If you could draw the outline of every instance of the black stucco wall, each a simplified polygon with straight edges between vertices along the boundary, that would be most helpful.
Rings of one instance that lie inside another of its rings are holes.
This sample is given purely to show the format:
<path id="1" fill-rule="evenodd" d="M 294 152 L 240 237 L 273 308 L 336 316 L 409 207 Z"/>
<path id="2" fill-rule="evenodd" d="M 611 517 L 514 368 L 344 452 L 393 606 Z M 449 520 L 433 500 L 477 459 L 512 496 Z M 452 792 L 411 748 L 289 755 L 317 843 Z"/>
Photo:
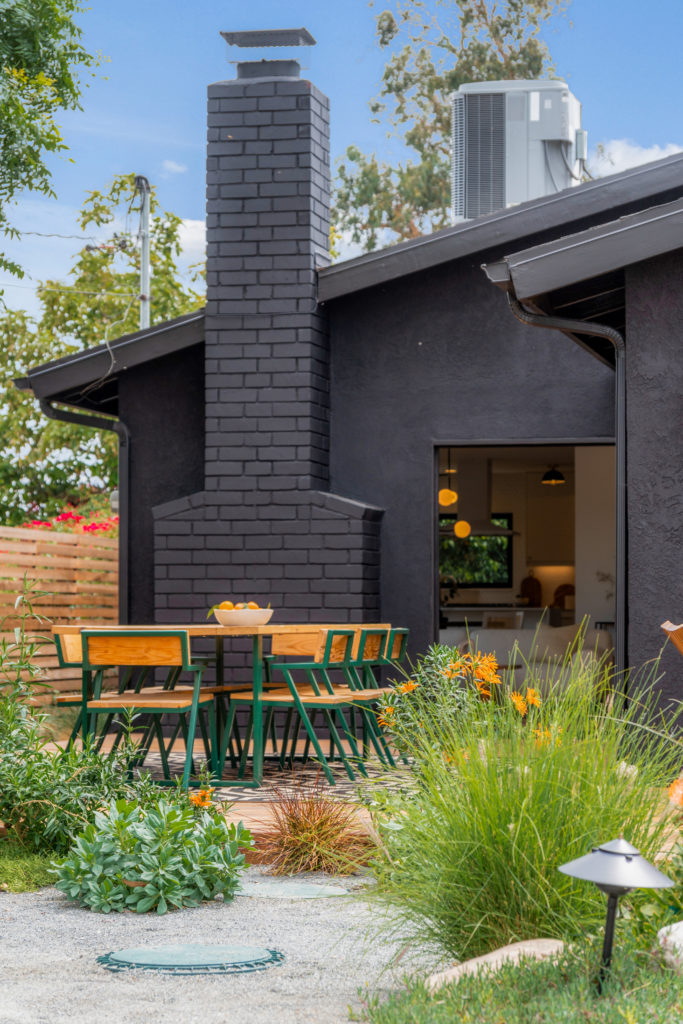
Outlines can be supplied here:
<path id="1" fill-rule="evenodd" d="M 363 292 L 330 305 L 331 347 L 331 489 L 336 493 L 383 508 L 381 559 L 381 618 L 411 627 L 412 650 L 421 650 L 435 638 L 434 445 L 440 443 L 560 440 L 613 436 L 613 372 L 558 332 L 525 327 L 512 316 L 504 296 L 487 282 L 477 263 L 455 263 L 397 284 Z"/>
<path id="2" fill-rule="evenodd" d="M 627 410 L 628 577 L 628 663 L 637 667 L 658 654 L 664 638 L 659 626 L 664 620 L 683 621 L 683 361 L 681 354 L 683 335 L 683 255 L 681 251 L 628 268 L 626 276 L 627 315 L 626 342 Z M 683 660 L 676 650 L 668 647 L 661 664 L 666 673 L 661 684 L 663 696 L 680 699 L 683 691 Z"/>
<path id="3" fill-rule="evenodd" d="M 129 621 L 133 623 L 155 622 L 154 591 L 154 542 L 152 508 L 203 487 L 204 431 L 204 369 L 203 344 L 136 367 L 122 376 L 119 383 L 119 403 L 120 417 L 130 430 L 130 467 L 129 484 L 131 497 L 129 523 Z"/>

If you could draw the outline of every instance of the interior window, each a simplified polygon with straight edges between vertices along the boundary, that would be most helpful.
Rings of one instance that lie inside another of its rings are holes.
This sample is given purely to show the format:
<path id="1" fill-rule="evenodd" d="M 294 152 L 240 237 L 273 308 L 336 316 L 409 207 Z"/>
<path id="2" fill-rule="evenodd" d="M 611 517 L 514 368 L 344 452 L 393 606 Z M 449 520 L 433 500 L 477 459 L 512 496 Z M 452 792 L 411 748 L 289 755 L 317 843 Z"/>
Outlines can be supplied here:
<path id="1" fill-rule="evenodd" d="M 439 519 L 439 575 L 442 582 L 452 582 L 457 589 L 492 587 L 508 588 L 512 586 L 512 536 L 471 536 L 465 539 L 458 539 L 452 531 L 457 520 L 457 516 L 441 515 Z M 513 530 L 512 513 L 496 513 L 490 518 L 493 525 Z"/>

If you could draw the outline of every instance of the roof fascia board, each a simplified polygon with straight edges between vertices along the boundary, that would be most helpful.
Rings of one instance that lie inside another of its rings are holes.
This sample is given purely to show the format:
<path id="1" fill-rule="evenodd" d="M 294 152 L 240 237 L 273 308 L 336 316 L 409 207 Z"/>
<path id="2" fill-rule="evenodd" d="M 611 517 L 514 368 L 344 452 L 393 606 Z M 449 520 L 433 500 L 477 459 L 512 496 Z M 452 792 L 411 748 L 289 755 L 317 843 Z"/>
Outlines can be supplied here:
<path id="1" fill-rule="evenodd" d="M 324 302 L 450 261 L 509 244 L 515 240 L 606 213 L 629 204 L 656 204 L 656 197 L 676 190 L 683 194 L 683 153 L 591 182 L 428 235 L 318 270 L 318 301 Z"/>
<path id="2" fill-rule="evenodd" d="M 508 281 L 512 284 L 516 297 L 521 301 L 616 270 L 683 247 L 683 199 L 672 203 L 650 209 L 595 228 L 507 256 L 502 262 L 508 269 Z M 486 268 L 489 279 L 500 287 L 506 288 L 505 272 L 500 262 Z"/>
<path id="3" fill-rule="evenodd" d="M 127 336 L 108 345 L 99 346 L 29 370 L 27 376 L 23 379 L 38 398 L 49 398 L 115 375 L 132 367 L 175 352 L 199 343 L 204 340 L 204 310 L 187 316 L 180 322 L 167 322 L 145 332 Z"/>

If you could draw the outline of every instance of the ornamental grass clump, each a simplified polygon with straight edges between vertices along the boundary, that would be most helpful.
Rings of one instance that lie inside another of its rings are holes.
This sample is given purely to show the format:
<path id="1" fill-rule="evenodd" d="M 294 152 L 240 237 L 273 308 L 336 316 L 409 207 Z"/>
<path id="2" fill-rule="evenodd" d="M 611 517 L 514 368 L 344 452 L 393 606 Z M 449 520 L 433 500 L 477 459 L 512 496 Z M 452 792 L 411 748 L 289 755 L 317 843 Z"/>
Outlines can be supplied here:
<path id="1" fill-rule="evenodd" d="M 655 859 L 675 828 L 664 789 L 679 772 L 683 749 L 676 738 L 681 706 L 662 713 L 654 687 L 656 667 L 639 682 L 631 678 L 627 702 L 616 691 L 604 697 L 605 663 L 575 651 L 564 667 L 558 684 L 517 673 L 504 674 L 486 686 L 490 693 L 475 702 L 467 716 L 423 717 L 422 728 L 403 740 L 411 763 L 411 784 L 396 795 L 382 783 L 367 787 L 384 847 L 374 862 L 378 898 L 396 909 L 395 922 L 419 940 L 437 941 L 456 959 L 479 955 L 507 943 L 544 935 L 569 940 L 604 925 L 604 898 L 595 887 L 576 882 L 556 871 L 558 866 L 587 852 L 591 846 L 622 834 L 650 860 Z"/>
<path id="2" fill-rule="evenodd" d="M 275 789 L 272 807 L 273 825 L 259 837 L 258 850 L 261 859 L 269 865 L 271 874 L 280 875 L 319 871 L 335 874 L 349 874 L 355 872 L 368 863 L 377 846 L 364 827 L 359 825 L 355 805 L 334 800 L 324 794 L 320 781 L 307 786 L 297 785 L 291 789 L 279 788 Z"/>
<path id="3" fill-rule="evenodd" d="M 170 909 L 196 906 L 219 895 L 228 900 L 233 899 L 245 861 L 243 850 L 252 846 L 250 833 L 240 824 L 227 824 L 222 814 L 210 801 L 195 802 L 162 796 L 146 807 L 124 800 L 113 802 L 107 811 L 98 812 L 93 823 L 77 836 L 68 855 L 55 863 L 56 887 L 70 899 L 92 910 L 102 912 L 133 910 L 139 913 L 154 911 L 161 915 Z"/>

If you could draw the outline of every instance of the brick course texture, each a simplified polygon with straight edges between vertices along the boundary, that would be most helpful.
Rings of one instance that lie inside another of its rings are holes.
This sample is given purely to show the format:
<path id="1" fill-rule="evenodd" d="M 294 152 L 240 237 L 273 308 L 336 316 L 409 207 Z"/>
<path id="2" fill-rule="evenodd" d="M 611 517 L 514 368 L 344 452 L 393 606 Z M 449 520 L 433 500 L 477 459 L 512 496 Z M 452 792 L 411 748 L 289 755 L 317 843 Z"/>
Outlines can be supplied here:
<path id="1" fill-rule="evenodd" d="M 316 267 L 328 263 L 329 211 L 329 102 L 309 81 L 287 77 L 223 81 L 209 86 L 207 168 L 207 286 L 205 360 L 206 447 L 204 492 L 155 509 L 156 605 L 158 622 L 200 621 L 211 604 L 231 596 L 272 603 L 278 621 L 376 621 L 379 617 L 379 560 L 381 511 L 329 493 L 329 407 L 327 322 L 316 302 Z M 238 670 L 244 658 L 233 652 L 234 669 Z"/>

